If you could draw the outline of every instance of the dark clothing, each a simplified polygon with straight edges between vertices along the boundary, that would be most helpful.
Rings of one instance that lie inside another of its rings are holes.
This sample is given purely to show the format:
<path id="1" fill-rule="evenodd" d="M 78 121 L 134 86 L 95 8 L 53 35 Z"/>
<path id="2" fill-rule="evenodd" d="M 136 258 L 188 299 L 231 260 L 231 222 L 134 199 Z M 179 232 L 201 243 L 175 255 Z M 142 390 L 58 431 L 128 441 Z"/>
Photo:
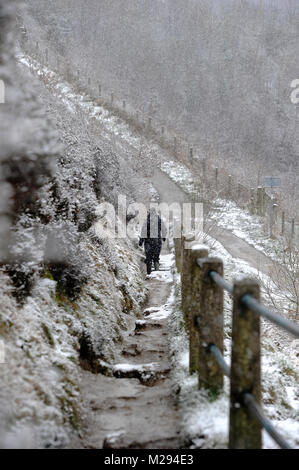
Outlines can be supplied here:
<path id="1" fill-rule="evenodd" d="M 159 259 L 162 247 L 162 240 L 160 239 L 146 239 L 144 242 L 144 246 L 146 257 L 146 259 L 150 257 L 152 261 L 157 262 L 159 262 Z"/>
<path id="2" fill-rule="evenodd" d="M 155 213 L 149 213 L 147 216 L 147 220 L 144 224 L 142 228 L 141 235 L 141 240 L 150 239 L 148 238 L 155 239 L 161 239 L 166 237 L 166 232 L 165 227 L 159 215 Z"/>
<path id="3" fill-rule="evenodd" d="M 150 213 L 147 217 L 147 220 L 142 229 L 139 245 L 140 246 L 144 245 L 145 253 L 146 257 L 147 271 L 149 275 L 151 271 L 152 263 L 153 261 L 156 265 L 159 263 L 159 259 L 162 247 L 162 241 L 165 241 L 166 237 L 166 231 L 163 223 L 159 215 L 154 213 Z"/>

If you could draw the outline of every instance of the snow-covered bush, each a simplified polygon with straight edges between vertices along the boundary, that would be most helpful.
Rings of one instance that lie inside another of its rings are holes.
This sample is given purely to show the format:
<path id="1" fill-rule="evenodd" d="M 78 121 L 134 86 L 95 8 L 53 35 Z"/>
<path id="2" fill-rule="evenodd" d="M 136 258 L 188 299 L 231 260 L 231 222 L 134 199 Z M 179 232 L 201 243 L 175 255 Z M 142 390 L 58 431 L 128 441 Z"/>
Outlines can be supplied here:
<path id="1" fill-rule="evenodd" d="M 84 241 L 78 232 L 77 227 L 70 222 L 61 221 L 54 223 L 47 227 L 47 239 L 45 245 L 44 264 L 45 270 L 49 272 L 57 283 L 57 292 L 67 295 L 70 299 L 74 299 L 80 294 L 81 288 L 89 279 L 93 265 L 92 259 Z"/>
<path id="2" fill-rule="evenodd" d="M 130 315 L 137 315 L 145 295 L 136 254 L 127 240 L 101 240 L 97 235 L 94 226 L 98 201 L 104 199 L 115 202 L 118 191 L 122 192 L 122 179 L 119 173 L 118 156 L 96 134 L 93 124 L 80 111 L 76 112 L 58 99 L 21 66 L 17 65 L 13 56 L 15 36 L 13 29 L 15 2 L 0 0 L 0 76 L 5 80 L 8 103 L 4 106 L 0 105 L 0 301 L 0 340 L 5 344 L 5 363 L 0 365 L 0 447 L 66 447 L 71 439 L 75 439 L 79 432 L 84 408 L 79 386 L 79 371 L 86 344 L 92 353 L 86 361 L 98 360 L 113 361 L 114 343 L 121 339 Z M 126 292 L 120 287 L 127 284 Z"/>

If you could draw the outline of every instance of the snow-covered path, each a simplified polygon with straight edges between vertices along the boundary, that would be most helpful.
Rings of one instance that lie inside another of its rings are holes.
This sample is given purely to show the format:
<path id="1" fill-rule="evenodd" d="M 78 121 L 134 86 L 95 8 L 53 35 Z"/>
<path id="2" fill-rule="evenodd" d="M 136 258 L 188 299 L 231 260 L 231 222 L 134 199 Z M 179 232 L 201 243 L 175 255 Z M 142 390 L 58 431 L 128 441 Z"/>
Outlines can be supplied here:
<path id="1" fill-rule="evenodd" d="M 181 423 L 172 397 L 169 371 L 171 366 L 168 356 L 168 327 L 167 316 L 172 311 L 170 265 L 170 260 L 167 256 L 163 258 L 168 268 L 145 281 L 149 289 L 149 301 L 143 319 L 133 323 L 123 343 L 118 346 L 112 377 L 82 372 L 80 387 L 86 404 L 86 433 L 82 435 L 80 446 L 97 448 L 106 447 L 114 448 L 127 447 L 162 448 L 179 447 L 181 442 L 177 432 Z M 57 86 L 54 92 L 68 104 L 78 105 L 91 117 L 96 117 L 95 122 L 103 139 L 111 143 L 117 153 L 124 153 L 129 163 L 135 164 L 141 142 L 148 154 L 154 150 L 163 170 L 156 169 L 148 180 L 160 194 L 160 202 L 181 203 L 189 201 L 188 188 L 193 186 L 192 173 L 178 161 L 172 161 L 173 156 L 168 154 L 146 136 L 141 134 L 110 112 L 89 102 L 82 101 L 65 86 Z M 293 378 L 298 376 L 285 362 L 290 353 L 289 337 L 268 324 L 263 324 L 264 334 L 263 377 L 264 399 L 269 417 L 274 418 L 290 442 L 298 436 L 295 414 L 298 409 L 298 398 Z M 230 276 L 247 275 L 269 274 L 271 262 L 267 251 L 262 252 L 263 246 L 251 242 L 254 238 L 245 233 L 246 237 L 242 239 L 239 216 L 228 210 L 223 223 L 214 228 L 210 236 L 219 241 L 215 255 L 224 258 L 226 271 Z M 227 407 L 228 399 L 224 397 L 212 411 L 209 407 L 195 409 L 193 400 L 189 412 L 184 412 L 189 435 L 191 427 L 195 437 L 205 435 L 205 446 L 227 446 Z M 187 371 L 182 380 L 188 385 L 194 378 L 190 378 Z M 188 390 L 183 391 L 182 396 L 190 395 Z M 230 314 L 227 313 L 227 325 L 231 320 Z M 167 167 L 173 170 L 174 175 L 170 175 Z M 226 352 L 230 351 L 227 337 Z M 185 365 L 179 362 L 180 370 Z M 194 381 L 194 389 L 197 393 L 197 387 Z M 272 445 L 266 440 L 266 447 Z M 234 224 L 237 230 L 233 234 Z M 288 402 L 284 399 L 289 395 Z"/>
<path id="2" fill-rule="evenodd" d="M 168 330 L 167 326 L 168 318 L 172 311 L 173 296 L 171 266 L 173 262 L 173 257 L 164 251 L 161 257 L 160 271 L 152 273 L 145 281 L 148 292 L 148 299 L 143 314 L 143 319 L 134 321 L 123 342 L 116 353 L 116 361 L 113 367 L 113 377 L 109 377 L 99 374 L 93 376 L 90 372 L 82 371 L 80 388 L 86 402 L 85 432 L 82 437 L 82 441 L 75 443 L 76 447 L 101 448 L 180 448 L 179 427 L 179 417 L 171 391 L 171 382 L 169 376 L 171 366 L 168 354 Z"/>
<path id="3" fill-rule="evenodd" d="M 219 226 L 215 226 L 211 235 L 222 244 L 225 249 L 229 252 L 231 256 L 237 259 L 241 259 L 251 266 L 264 274 L 269 275 L 270 269 L 272 265 L 271 260 L 259 250 L 242 239 L 238 237 L 231 231 Z M 170 179 L 168 175 L 157 169 L 152 178 L 152 182 L 158 191 L 162 200 L 170 204 L 174 202 L 182 203 L 187 202 L 189 198 L 185 191 L 180 186 Z"/>
<path id="4" fill-rule="evenodd" d="M 158 145 L 140 133 L 140 135 L 125 122 L 104 107 L 96 105 L 92 100 L 85 101 L 81 95 L 74 92 L 70 84 L 64 82 L 52 71 L 26 56 L 20 55 L 19 59 L 22 64 L 29 68 L 40 77 L 45 76 L 48 81 L 48 86 L 52 83 L 51 91 L 56 94 L 74 113 L 77 105 L 91 118 L 95 118 L 99 125 L 99 131 L 103 140 L 109 142 L 117 151 L 124 152 L 128 155 L 138 152 L 141 140 L 149 153 L 152 150 L 156 152 L 163 171 L 157 169 L 153 175 L 150 181 L 160 194 L 162 200 L 169 203 L 176 202 L 182 203 L 190 200 L 187 190 L 193 186 L 189 176 L 193 176 L 189 169 L 180 163 L 172 161 L 173 155 L 170 155 Z M 216 231 L 212 234 L 234 258 L 240 258 L 251 266 L 264 274 L 268 275 L 272 264 L 265 254 L 243 239 L 234 234 L 232 230 L 218 226 Z M 183 185 L 176 184 L 170 176 L 172 171 Z"/>

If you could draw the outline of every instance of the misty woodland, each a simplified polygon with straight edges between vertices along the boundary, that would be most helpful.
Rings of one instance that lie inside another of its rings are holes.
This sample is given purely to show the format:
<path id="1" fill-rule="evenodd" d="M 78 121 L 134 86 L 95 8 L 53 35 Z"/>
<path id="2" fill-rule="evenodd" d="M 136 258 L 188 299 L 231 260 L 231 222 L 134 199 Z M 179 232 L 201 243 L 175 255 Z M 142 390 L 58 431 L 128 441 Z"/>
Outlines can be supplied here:
<path id="1" fill-rule="evenodd" d="M 0 448 L 103 449 L 186 449 L 258 449 L 299 448 L 299 220 L 298 216 L 299 110 L 299 1 L 291 0 L 0 0 Z M 155 224 L 155 236 L 149 233 Z"/>

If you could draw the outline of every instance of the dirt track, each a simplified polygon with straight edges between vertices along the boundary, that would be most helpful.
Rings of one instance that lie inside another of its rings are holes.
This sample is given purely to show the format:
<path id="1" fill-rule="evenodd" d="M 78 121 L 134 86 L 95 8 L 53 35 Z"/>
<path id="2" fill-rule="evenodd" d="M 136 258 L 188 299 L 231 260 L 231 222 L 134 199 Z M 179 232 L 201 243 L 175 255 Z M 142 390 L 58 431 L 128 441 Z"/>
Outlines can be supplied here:
<path id="1" fill-rule="evenodd" d="M 80 388 L 86 403 L 86 433 L 80 445 L 89 448 L 177 448 L 181 445 L 179 435 L 179 418 L 171 392 L 171 386 L 169 377 L 170 363 L 168 356 L 167 325 L 167 301 L 171 292 L 171 275 L 169 271 L 169 256 L 165 251 L 161 258 L 160 272 L 152 274 L 145 282 L 149 295 L 143 314 L 144 319 L 136 323 L 132 319 L 132 324 L 123 342 L 116 353 L 115 370 L 114 374 L 119 377 L 107 377 L 103 375 L 93 375 L 89 372 L 82 371 Z"/>
<path id="2" fill-rule="evenodd" d="M 114 376 L 110 377 L 101 374 L 95 375 L 82 370 L 80 388 L 86 404 L 85 432 L 80 442 L 75 444 L 76 447 L 95 448 L 147 448 L 156 449 L 181 447 L 179 415 L 171 391 L 171 385 L 169 377 L 170 365 L 168 354 L 167 317 L 159 314 L 164 308 L 171 291 L 169 264 L 164 262 L 168 254 L 164 251 L 160 274 L 155 274 L 144 281 L 149 292 L 147 304 L 144 309 L 144 317 L 141 322 L 131 318 L 131 323 L 124 341 L 115 353 Z M 242 259 L 265 274 L 269 274 L 270 262 L 266 256 L 227 230 L 217 227 L 212 235 L 222 244 L 233 257 Z M 150 180 L 160 195 L 160 202 L 173 203 L 188 202 L 189 196 L 163 172 L 157 169 Z"/>

